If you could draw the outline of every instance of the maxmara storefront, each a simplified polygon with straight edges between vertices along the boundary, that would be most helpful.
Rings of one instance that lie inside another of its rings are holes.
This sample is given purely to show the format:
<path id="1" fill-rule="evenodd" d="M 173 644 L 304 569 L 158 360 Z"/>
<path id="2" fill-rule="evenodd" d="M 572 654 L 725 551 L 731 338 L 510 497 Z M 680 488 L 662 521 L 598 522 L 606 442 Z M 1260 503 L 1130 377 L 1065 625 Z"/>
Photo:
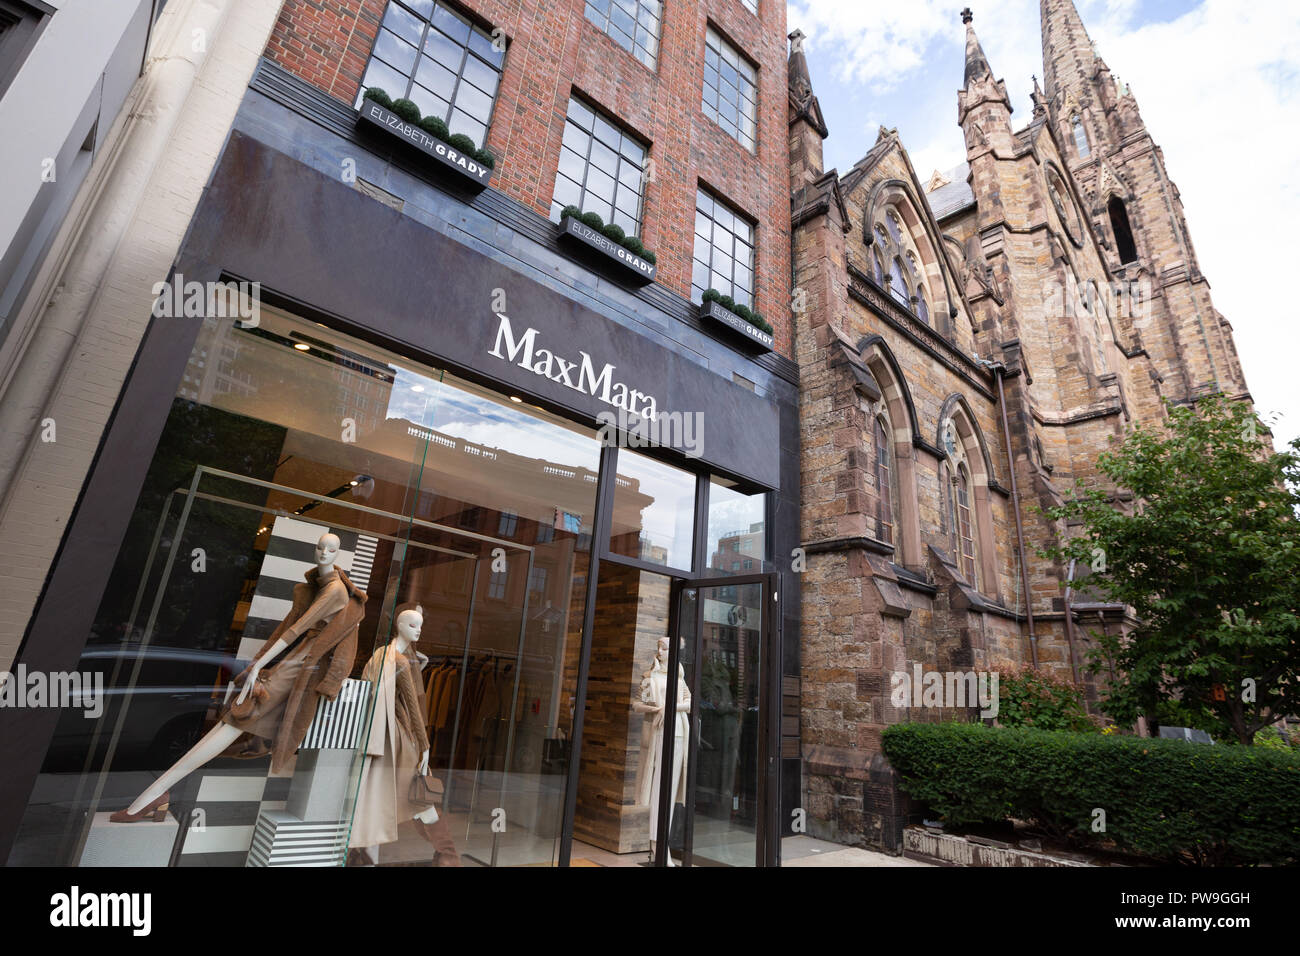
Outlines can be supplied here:
<path id="1" fill-rule="evenodd" d="M 11 865 L 579 865 L 773 865 L 798 789 L 798 759 L 781 724 L 783 673 L 793 673 L 796 595 L 787 557 L 797 545 L 796 388 L 792 363 L 704 325 L 696 307 L 619 262 L 608 266 L 544 217 L 431 155 L 264 61 L 245 99 L 143 344 L 22 649 L 16 671 L 84 677 L 88 707 L 0 708 L 0 847 Z M 187 308 L 187 291 L 243 282 L 257 309 Z"/>

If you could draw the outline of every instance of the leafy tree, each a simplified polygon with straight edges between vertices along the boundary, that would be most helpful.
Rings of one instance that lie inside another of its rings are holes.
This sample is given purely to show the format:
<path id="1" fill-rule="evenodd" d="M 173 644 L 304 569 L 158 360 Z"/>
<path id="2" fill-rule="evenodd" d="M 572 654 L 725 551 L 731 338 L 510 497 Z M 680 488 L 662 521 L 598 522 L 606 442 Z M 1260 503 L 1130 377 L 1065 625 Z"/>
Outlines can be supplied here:
<path id="1" fill-rule="evenodd" d="M 1159 427 L 1134 429 L 1118 447 L 1098 457 L 1099 470 L 1118 488 L 1132 493 L 1128 504 L 1100 489 L 1079 487 L 1077 497 L 1047 514 L 1054 519 L 1082 524 L 1082 534 L 1043 554 L 1092 567 L 1086 586 L 1108 600 L 1133 607 L 1139 623 L 1128 635 L 1100 635 L 1089 661 L 1094 673 L 1113 663 L 1116 672 L 1102 701 L 1106 712 L 1121 723 L 1174 714 L 1215 735 L 1251 745 L 1256 731 L 1300 709 L 1300 438 L 1283 453 L 1274 453 L 1257 436 L 1262 427 L 1250 406 L 1213 397 L 1187 407 L 1169 406 L 1169 418 Z"/>

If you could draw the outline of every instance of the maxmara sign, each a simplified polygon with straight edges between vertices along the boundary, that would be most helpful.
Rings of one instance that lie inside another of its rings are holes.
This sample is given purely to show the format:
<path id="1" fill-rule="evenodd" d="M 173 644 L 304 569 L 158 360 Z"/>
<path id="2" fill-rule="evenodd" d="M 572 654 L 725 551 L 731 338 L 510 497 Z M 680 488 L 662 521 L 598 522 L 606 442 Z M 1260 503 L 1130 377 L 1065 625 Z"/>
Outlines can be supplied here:
<path id="1" fill-rule="evenodd" d="M 585 393 L 628 414 L 653 422 L 659 418 L 658 401 L 653 395 L 628 386 L 614 377 L 616 366 L 607 362 L 597 371 L 596 364 L 587 352 L 578 349 L 579 361 L 569 360 L 538 344 L 538 329 L 530 327 L 517 336 L 509 318 L 501 313 L 496 313 L 499 320 L 494 343 L 488 354 L 577 391 Z"/>

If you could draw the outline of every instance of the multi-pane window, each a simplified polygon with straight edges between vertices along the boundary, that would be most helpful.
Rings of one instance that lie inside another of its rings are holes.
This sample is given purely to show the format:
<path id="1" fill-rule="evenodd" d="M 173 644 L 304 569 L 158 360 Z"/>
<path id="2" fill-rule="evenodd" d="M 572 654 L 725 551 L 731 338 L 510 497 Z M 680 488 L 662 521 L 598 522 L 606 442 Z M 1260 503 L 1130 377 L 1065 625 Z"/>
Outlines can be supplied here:
<path id="1" fill-rule="evenodd" d="M 709 287 L 732 297 L 735 302 L 753 308 L 754 266 L 754 224 L 701 188 L 697 193 L 692 278 L 692 296 L 698 302 L 704 293 Z"/>
<path id="2" fill-rule="evenodd" d="M 509 538 L 514 536 L 517 529 L 518 517 L 517 513 L 510 511 L 502 511 L 499 517 L 498 526 L 498 536 Z"/>
<path id="3" fill-rule="evenodd" d="M 506 589 L 508 572 L 504 571 L 495 571 L 490 574 L 488 590 L 488 597 L 495 600 L 504 600 L 506 595 Z"/>
<path id="4" fill-rule="evenodd" d="M 705 64 L 703 91 L 703 112 L 752 152 L 755 148 L 756 108 L 756 69 L 730 44 L 710 27 L 706 35 Z"/>
<path id="5" fill-rule="evenodd" d="M 536 566 L 530 571 L 528 589 L 530 602 L 543 599 L 546 592 L 549 573 L 546 567 Z"/>
<path id="6" fill-rule="evenodd" d="M 644 65 L 653 70 L 656 64 L 659 43 L 662 6 L 661 0 L 586 0 L 585 11 L 587 19 L 609 35 L 614 41 L 637 57 Z"/>
<path id="7" fill-rule="evenodd" d="M 884 421 L 878 417 L 875 421 L 874 439 L 876 451 L 876 478 L 878 498 L 877 513 L 878 539 L 886 543 L 893 543 L 893 534 L 892 477 L 888 444 L 889 436 Z"/>
<path id="8" fill-rule="evenodd" d="M 960 558 L 961 570 L 970 584 L 977 586 L 973 524 L 970 502 L 969 481 L 965 467 L 958 465 L 955 486 L 955 495 L 957 510 L 957 529 L 960 547 Z"/>
<path id="9" fill-rule="evenodd" d="M 622 132 L 603 115 L 573 96 L 570 101 L 551 207 L 551 218 L 558 222 L 563 208 L 572 204 L 585 212 L 596 212 L 604 222 L 617 224 L 628 235 L 640 235 L 642 194 L 649 148 L 630 135 Z"/>
<path id="10" fill-rule="evenodd" d="M 1080 158 L 1086 158 L 1090 156 L 1090 147 L 1086 131 L 1080 117 L 1076 115 L 1071 118 L 1072 131 L 1075 142 L 1076 149 Z"/>
<path id="11" fill-rule="evenodd" d="M 441 2 L 425 0 L 390 0 L 375 42 L 357 102 L 367 87 L 380 87 L 393 98 L 406 97 L 416 103 L 422 115 L 443 118 L 452 134 L 466 133 L 478 146 L 484 145 L 492 107 L 499 86 L 505 53 L 487 32 Z"/>

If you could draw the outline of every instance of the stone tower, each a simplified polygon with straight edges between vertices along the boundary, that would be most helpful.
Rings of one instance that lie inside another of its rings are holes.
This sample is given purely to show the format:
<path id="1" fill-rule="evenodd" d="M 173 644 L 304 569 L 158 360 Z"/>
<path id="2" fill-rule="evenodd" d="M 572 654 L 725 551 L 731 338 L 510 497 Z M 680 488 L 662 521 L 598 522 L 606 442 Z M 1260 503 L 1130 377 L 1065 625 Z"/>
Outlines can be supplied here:
<path id="1" fill-rule="evenodd" d="M 1163 396 L 1181 403 L 1212 392 L 1250 399 L 1229 325 L 1213 304 L 1207 279 L 1200 270 L 1177 188 L 1168 176 L 1162 151 L 1143 122 L 1133 91 L 1114 77 L 1094 46 L 1072 0 L 1040 0 L 1045 89 L 1042 99 L 1085 202 L 1115 282 L 1132 296 L 1134 324 L 1161 377 Z"/>

